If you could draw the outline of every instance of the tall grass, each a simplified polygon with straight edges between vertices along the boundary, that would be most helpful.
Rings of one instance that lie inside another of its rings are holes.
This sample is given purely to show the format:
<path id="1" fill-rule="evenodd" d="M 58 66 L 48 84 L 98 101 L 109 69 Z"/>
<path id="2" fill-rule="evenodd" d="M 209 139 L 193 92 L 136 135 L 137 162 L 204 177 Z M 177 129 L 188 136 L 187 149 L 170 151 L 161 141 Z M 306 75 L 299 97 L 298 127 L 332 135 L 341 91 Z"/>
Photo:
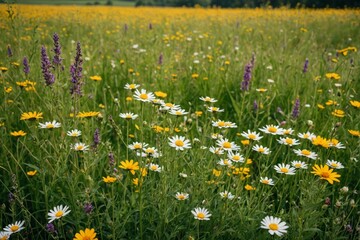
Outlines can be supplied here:
<path id="1" fill-rule="evenodd" d="M 23 220 L 25 229 L 11 235 L 11 239 L 71 239 L 81 230 L 94 228 L 99 239 L 264 239 L 272 237 L 260 224 L 265 216 L 280 217 L 289 227 L 283 237 L 290 239 L 357 239 L 359 235 L 359 115 L 359 54 L 356 50 L 360 40 L 359 10 L 270 10 L 257 9 L 253 10 L 125 8 L 52 7 L 1 5 L 0 25 L 2 46 L 0 50 L 1 81 L 0 146 L 1 200 L 0 222 L 2 227 Z M 48 69 L 55 77 L 54 84 L 46 85 L 42 72 L 40 50 L 43 45 L 51 62 L 54 56 L 54 32 L 60 37 L 62 65 Z M 172 115 L 159 104 L 137 100 L 135 91 L 123 88 L 132 83 L 141 85 L 138 89 L 157 94 L 164 102 L 178 105 L 188 113 L 181 116 Z M 71 94 L 70 66 L 75 64 L 76 47 L 79 42 L 82 55 L 81 95 Z M 325 166 L 328 160 L 335 160 L 345 168 L 333 170 L 342 176 L 332 183 L 313 174 L 315 164 Z M 294 176 L 277 173 L 274 167 L 281 163 L 290 164 L 295 160 L 303 161 L 308 169 L 296 169 Z M 238 153 L 245 160 L 226 165 L 227 152 L 221 140 L 240 147 Z M 48 212 L 58 205 L 68 206 L 71 212 L 48 225 Z M 159 151 L 158 155 L 139 156 L 143 150 L 131 150 L 128 146 L 134 142 L 145 143 Z M 180 151 L 171 146 L 169 138 L 179 135 L 190 141 L 191 148 Z M 197 207 L 206 208 L 211 214 L 209 221 L 198 221 L 191 212 Z M 261 131 L 267 125 L 294 130 L 288 134 L 275 135 Z M 250 66 L 251 76 L 248 90 L 241 90 L 246 65 Z M 35 111 L 42 114 L 42 119 L 20 120 L 22 114 Z M 240 134 L 249 130 L 263 137 L 258 141 L 248 140 Z M 289 137 L 300 142 L 298 146 L 279 144 L 280 137 Z M 296 155 L 297 148 L 318 154 L 314 159 Z M 140 167 L 133 173 L 124 167 L 125 160 L 132 160 Z M 231 122 L 236 128 L 220 128 L 212 125 L 219 120 Z M 59 128 L 41 128 L 39 124 L 54 121 L 62 124 Z M 266 155 L 252 149 L 257 144 L 270 149 L 271 153 Z M 123 119 L 118 115 L 130 112 L 138 115 L 137 119 Z M 259 182 L 262 177 L 271 178 L 276 183 L 272 186 Z M 182 201 L 175 198 L 177 192 L 188 193 L 190 197 Z M 29 60 L 30 72 L 25 74 L 23 68 L 23 57 Z M 75 151 L 75 143 L 84 143 L 88 151 Z M 313 133 L 317 139 L 301 139 L 298 134 Z M 82 131 L 79 137 L 68 136 L 67 132 L 76 129 Z M 213 104 L 199 99 L 206 96 L 217 99 Z M 225 190 L 234 195 L 233 199 L 221 198 Z M 225 111 L 215 113 L 207 110 L 211 105 Z M 151 171 L 150 163 L 157 164 L 161 171 Z M 212 147 L 218 148 L 222 155 L 208 151 Z M 26 135 L 12 136 L 21 129 Z M 33 84 L 19 86 L 27 79 Z M 307 58 L 309 67 L 303 69 Z M 95 114 L 84 117 L 83 112 Z M 347 51 L 338 51 L 350 47 Z"/>

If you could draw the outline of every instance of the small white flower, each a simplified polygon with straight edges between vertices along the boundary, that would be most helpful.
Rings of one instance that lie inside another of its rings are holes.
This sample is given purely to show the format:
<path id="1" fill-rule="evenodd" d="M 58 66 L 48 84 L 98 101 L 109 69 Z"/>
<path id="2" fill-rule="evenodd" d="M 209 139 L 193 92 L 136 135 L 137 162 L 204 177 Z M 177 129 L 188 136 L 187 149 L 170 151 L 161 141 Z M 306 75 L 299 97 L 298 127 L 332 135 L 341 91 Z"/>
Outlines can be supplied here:
<path id="1" fill-rule="evenodd" d="M 213 103 L 217 102 L 217 100 L 213 98 L 207 96 L 205 97 L 200 97 L 199 99 L 205 102 Z"/>
<path id="2" fill-rule="evenodd" d="M 219 155 L 223 155 L 224 154 L 224 150 L 220 147 L 215 147 L 213 146 L 209 148 L 209 151 L 215 154 Z"/>
<path id="3" fill-rule="evenodd" d="M 138 89 L 136 88 L 140 87 L 140 85 L 132 83 L 133 84 L 129 84 L 127 83 L 124 88 L 124 89 L 133 90 Z"/>
<path id="4" fill-rule="evenodd" d="M 246 133 L 245 131 L 241 133 L 241 137 L 242 136 L 246 138 L 251 140 L 258 141 L 262 138 L 264 137 L 260 136 L 260 134 L 256 132 L 251 132 L 249 129 Z"/>
<path id="5" fill-rule="evenodd" d="M 298 145 L 300 144 L 298 140 L 296 139 L 285 137 L 287 138 L 281 138 L 277 140 L 279 143 L 284 145 L 291 146 Z"/>
<path id="6" fill-rule="evenodd" d="M 57 122 L 55 120 L 51 122 L 39 123 L 39 127 L 44 129 L 48 129 L 59 128 L 61 127 L 61 123 Z"/>
<path id="7" fill-rule="evenodd" d="M 187 193 L 177 192 L 175 196 L 176 199 L 182 201 L 183 201 L 189 198 L 189 194 Z"/>
<path id="8" fill-rule="evenodd" d="M 183 109 L 170 109 L 169 114 L 177 116 L 182 116 L 188 114 L 188 112 L 187 112 Z"/>
<path id="9" fill-rule="evenodd" d="M 6 226 L 3 230 L 4 231 L 7 233 L 11 234 L 14 233 L 18 232 L 25 228 L 24 226 L 23 228 L 23 226 L 25 222 L 26 221 L 17 221 L 13 224 L 10 224 Z"/>
<path id="10" fill-rule="evenodd" d="M 274 185 L 273 179 L 266 177 L 262 178 L 264 177 L 260 177 L 260 182 L 267 185 Z"/>
<path id="11" fill-rule="evenodd" d="M 293 151 L 299 156 L 304 156 L 311 159 L 315 160 L 317 158 L 317 154 L 306 149 L 298 149 Z"/>
<path id="12" fill-rule="evenodd" d="M 259 152 L 259 153 L 267 155 L 271 153 L 272 152 L 268 149 L 270 148 L 264 147 L 261 145 L 259 145 L 255 144 L 257 145 L 253 146 L 252 150 Z"/>
<path id="13" fill-rule="evenodd" d="M 142 90 L 140 91 L 136 89 L 135 91 L 134 98 L 137 100 L 144 102 L 152 102 L 155 98 L 154 94 L 152 92 L 148 92 L 144 89 L 140 89 Z"/>
<path id="14" fill-rule="evenodd" d="M 231 142 L 226 138 L 222 139 L 218 139 L 216 142 L 217 146 L 222 148 L 223 149 L 227 151 L 236 151 L 240 149 L 240 147 L 233 142 Z"/>
<path id="15" fill-rule="evenodd" d="M 185 173 L 179 173 L 179 176 L 183 178 L 187 178 L 189 176 Z"/>
<path id="16" fill-rule="evenodd" d="M 220 192 L 221 199 L 222 198 L 231 200 L 234 199 L 235 196 L 230 192 L 226 191 L 222 192 Z"/>
<path id="17" fill-rule="evenodd" d="M 90 146 L 83 144 L 85 143 L 75 143 L 73 147 L 73 150 L 78 151 L 87 151 L 89 147 Z"/>
<path id="18" fill-rule="evenodd" d="M 208 210 L 206 208 L 202 208 L 198 207 L 191 211 L 192 215 L 193 214 L 195 219 L 200 220 L 210 220 L 210 216 L 213 214 L 210 214 Z"/>
<path id="19" fill-rule="evenodd" d="M 285 230 L 289 227 L 286 224 L 286 222 L 281 222 L 281 219 L 276 217 L 270 216 L 266 216 L 261 222 L 262 225 L 260 227 L 264 229 L 268 229 L 268 232 L 272 235 L 276 234 L 277 236 L 281 236 L 285 233 L 287 233 L 287 230 Z"/>
<path id="20" fill-rule="evenodd" d="M 224 109 L 221 109 L 217 107 L 209 107 L 208 106 L 207 111 L 214 113 L 219 112 L 224 112 Z"/>
<path id="21" fill-rule="evenodd" d="M 162 171 L 162 167 L 161 167 L 157 164 L 149 163 L 148 166 L 149 170 L 152 171 L 157 172 L 161 172 Z"/>
<path id="22" fill-rule="evenodd" d="M 283 129 L 278 126 L 270 125 L 266 125 L 265 127 L 258 129 L 261 131 L 265 133 L 271 134 L 274 135 L 282 135 L 284 131 L 284 129 Z"/>
<path id="23" fill-rule="evenodd" d="M 294 175 L 295 173 L 295 168 L 289 166 L 291 165 L 287 164 L 281 163 L 282 164 L 278 164 L 274 166 L 274 168 L 278 173 L 283 174 L 290 175 Z"/>
<path id="24" fill-rule="evenodd" d="M 60 205 L 55 207 L 48 213 L 49 224 L 50 223 L 54 221 L 54 220 L 59 219 L 62 217 L 67 215 L 72 210 L 67 210 L 70 208 L 67 206 Z"/>
<path id="25" fill-rule="evenodd" d="M 147 147 L 149 145 L 145 143 L 135 142 L 131 143 L 133 144 L 128 145 L 128 148 L 132 150 L 140 150 Z"/>
<path id="26" fill-rule="evenodd" d="M 308 166 L 305 162 L 299 161 L 293 161 L 292 160 L 291 165 L 297 169 L 307 169 L 308 167 Z"/>
<path id="27" fill-rule="evenodd" d="M 340 169 L 344 168 L 344 167 L 341 162 L 336 161 L 332 160 L 327 160 L 326 165 L 327 165 L 332 168 L 336 169 Z"/>
<path id="28" fill-rule="evenodd" d="M 119 116 L 124 119 L 129 120 L 134 120 L 139 116 L 136 114 L 132 113 L 128 112 L 130 113 L 120 113 Z"/>
<path id="29" fill-rule="evenodd" d="M 308 132 L 304 133 L 298 133 L 298 137 L 303 139 L 307 139 L 312 141 L 313 138 L 316 138 L 316 135 L 312 133 Z"/>
<path id="30" fill-rule="evenodd" d="M 11 233 L 9 232 L 0 232 L 0 239 L 3 240 L 8 240 L 10 237 Z"/>
<path id="31" fill-rule="evenodd" d="M 71 137 L 79 137 L 81 135 L 81 131 L 80 130 L 74 129 L 75 130 L 71 130 L 67 132 L 67 135 Z"/>
<path id="32" fill-rule="evenodd" d="M 239 162 L 243 163 L 245 160 L 245 158 L 238 152 L 233 153 L 232 151 L 228 151 L 228 159 L 229 159 L 233 162 Z"/>
<path id="33" fill-rule="evenodd" d="M 232 161 L 228 159 L 220 159 L 222 160 L 218 161 L 218 164 L 222 166 L 226 166 L 231 167 L 232 165 Z"/>
<path id="34" fill-rule="evenodd" d="M 185 137 L 176 135 L 170 138 L 168 138 L 170 142 L 169 143 L 170 146 L 176 148 L 174 149 L 179 150 L 184 151 L 182 150 L 187 149 L 191 148 L 191 145 L 190 140 L 185 139 Z"/>

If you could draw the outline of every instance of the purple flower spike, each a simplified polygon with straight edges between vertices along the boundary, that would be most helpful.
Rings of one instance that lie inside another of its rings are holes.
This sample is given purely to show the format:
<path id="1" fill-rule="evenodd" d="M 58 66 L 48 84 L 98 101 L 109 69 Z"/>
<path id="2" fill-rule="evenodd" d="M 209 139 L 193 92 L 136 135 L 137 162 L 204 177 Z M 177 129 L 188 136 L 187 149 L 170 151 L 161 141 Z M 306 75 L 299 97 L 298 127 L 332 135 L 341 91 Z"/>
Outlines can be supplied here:
<path id="1" fill-rule="evenodd" d="M 300 113 L 300 102 L 299 98 L 297 98 L 294 105 L 292 112 L 292 117 L 294 118 L 298 118 Z"/>
<path id="2" fill-rule="evenodd" d="M 29 74 L 30 70 L 30 68 L 28 60 L 26 56 L 23 58 L 23 70 L 26 76 Z"/>
<path id="3" fill-rule="evenodd" d="M 62 71 L 63 70 L 62 61 L 63 59 L 60 57 L 61 53 L 61 47 L 59 41 L 59 37 L 57 33 L 54 33 L 53 38 L 54 46 L 53 51 L 55 54 L 53 59 L 53 63 L 55 67 L 61 66 Z"/>
<path id="4" fill-rule="evenodd" d="M 8 45 L 7 48 L 7 53 L 8 57 L 12 57 L 13 55 L 13 53 L 10 45 Z"/>
<path id="5" fill-rule="evenodd" d="M 70 89 L 70 91 L 71 95 L 77 94 L 76 95 L 82 96 L 81 87 L 83 84 L 81 80 L 82 80 L 82 64 L 83 62 L 82 57 L 81 46 L 79 41 L 77 44 L 76 50 L 76 54 L 74 62 L 71 66 L 70 68 L 71 80 L 72 85 Z"/>
<path id="6" fill-rule="evenodd" d="M 245 70 L 242 83 L 241 84 L 241 90 L 244 91 L 249 91 L 250 85 L 251 75 L 252 69 L 252 65 L 249 63 L 245 66 Z"/>
<path id="7" fill-rule="evenodd" d="M 52 85 L 55 81 L 55 77 L 51 72 L 52 65 L 51 64 L 47 55 L 46 48 L 43 46 L 42 45 L 41 52 L 41 65 L 43 76 L 45 80 L 45 84 L 48 86 Z"/>
<path id="8" fill-rule="evenodd" d="M 306 73 L 308 70 L 309 60 L 306 58 L 303 69 L 303 73 Z"/>
<path id="9" fill-rule="evenodd" d="M 163 55 L 162 53 L 159 55 L 158 64 L 161 65 L 163 64 Z"/>
<path id="10" fill-rule="evenodd" d="M 99 146 L 100 140 L 100 133 L 98 128 L 97 128 L 94 133 L 93 142 L 93 148 L 97 148 L 98 144 Z"/>

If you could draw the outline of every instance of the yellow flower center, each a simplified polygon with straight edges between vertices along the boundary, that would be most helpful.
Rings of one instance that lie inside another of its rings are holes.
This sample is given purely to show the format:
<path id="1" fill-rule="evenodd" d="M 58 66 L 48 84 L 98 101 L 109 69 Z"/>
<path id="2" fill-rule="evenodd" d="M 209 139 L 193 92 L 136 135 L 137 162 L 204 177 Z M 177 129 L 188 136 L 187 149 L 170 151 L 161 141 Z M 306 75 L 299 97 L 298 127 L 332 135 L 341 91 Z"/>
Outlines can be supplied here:
<path id="1" fill-rule="evenodd" d="M 172 108 L 174 105 L 171 103 L 166 103 L 165 106 Z"/>
<path id="2" fill-rule="evenodd" d="M 269 180 L 262 180 L 262 183 L 267 184 L 269 184 Z"/>
<path id="3" fill-rule="evenodd" d="M 127 119 L 131 119 L 133 117 L 129 114 L 128 114 L 124 117 Z"/>
<path id="4" fill-rule="evenodd" d="M 148 153 L 153 154 L 154 152 L 154 150 L 152 149 L 146 149 L 145 152 Z"/>
<path id="5" fill-rule="evenodd" d="M 61 217 L 63 215 L 63 211 L 59 210 L 61 211 L 59 211 L 54 215 L 58 218 Z"/>
<path id="6" fill-rule="evenodd" d="M 19 228 L 19 226 L 18 225 L 14 225 L 10 227 L 10 230 L 13 232 L 17 231 Z"/>
<path id="7" fill-rule="evenodd" d="M 334 167 L 338 167 L 338 164 L 336 163 L 331 163 L 331 166 Z"/>
<path id="8" fill-rule="evenodd" d="M 141 94 L 140 94 L 139 98 L 140 96 L 140 98 L 145 100 L 148 99 L 148 95 L 144 93 L 143 93 Z"/>
<path id="9" fill-rule="evenodd" d="M 214 111 L 218 111 L 218 108 L 216 107 L 212 107 L 211 110 Z"/>
<path id="10" fill-rule="evenodd" d="M 258 152 L 262 153 L 265 152 L 265 149 L 261 147 L 258 149 Z"/>
<path id="11" fill-rule="evenodd" d="M 274 230 L 275 231 L 279 229 L 278 224 L 274 223 L 273 223 L 269 224 L 269 226 L 270 230 Z"/>
<path id="12" fill-rule="evenodd" d="M 311 152 L 305 149 L 301 151 L 302 154 L 308 156 L 312 153 Z"/>
<path id="13" fill-rule="evenodd" d="M 82 240 L 90 240 L 92 239 L 88 236 L 84 236 L 83 235 Z"/>
<path id="14" fill-rule="evenodd" d="M 220 121 L 219 123 L 218 121 L 218 126 L 222 127 L 225 126 L 225 122 L 224 121 Z"/>
<path id="15" fill-rule="evenodd" d="M 256 137 L 257 136 L 253 134 L 249 134 L 248 137 L 250 139 L 254 140 Z"/>
<path id="16" fill-rule="evenodd" d="M 287 138 L 286 137 L 285 142 L 290 145 L 293 144 L 293 139 L 289 138 Z"/>
<path id="17" fill-rule="evenodd" d="M 289 171 L 289 169 L 287 168 L 281 168 L 280 171 L 284 173 L 288 173 Z"/>
<path id="18" fill-rule="evenodd" d="M 141 147 L 141 145 L 139 144 L 135 144 L 134 147 L 134 149 L 140 149 Z"/>
<path id="19" fill-rule="evenodd" d="M 179 195 L 178 198 L 180 200 L 184 200 L 185 198 L 185 196 L 183 195 Z"/>
<path id="20" fill-rule="evenodd" d="M 197 213 L 197 218 L 202 219 L 206 218 L 205 217 L 205 214 L 200 212 L 201 213 Z"/>
<path id="21" fill-rule="evenodd" d="M 182 112 L 178 111 L 176 111 L 175 114 L 178 115 L 182 115 Z"/>
<path id="22" fill-rule="evenodd" d="M 206 101 L 210 101 L 212 99 L 209 97 L 207 97 L 203 100 Z"/>
<path id="23" fill-rule="evenodd" d="M 80 151 L 84 149 L 84 146 L 80 145 L 76 147 L 76 150 Z"/>
<path id="24" fill-rule="evenodd" d="M 308 138 L 309 136 L 309 134 L 304 134 L 303 136 L 304 138 Z"/>
<path id="25" fill-rule="evenodd" d="M 330 173 L 328 172 L 322 172 L 321 175 L 321 177 L 325 178 L 329 178 L 330 177 Z"/>
<path id="26" fill-rule="evenodd" d="M 129 87 L 131 89 L 135 89 L 135 87 L 136 89 L 135 84 L 130 84 Z"/>
<path id="27" fill-rule="evenodd" d="M 155 171 L 155 169 L 156 171 L 158 167 L 156 165 L 152 165 L 151 168 L 151 170 Z"/>
<path id="28" fill-rule="evenodd" d="M 231 143 L 229 142 L 224 142 L 223 145 L 224 148 L 231 148 Z"/>
<path id="29" fill-rule="evenodd" d="M 271 125 L 268 129 L 269 132 L 273 133 L 277 132 L 277 128 L 272 126 Z"/>
<path id="30" fill-rule="evenodd" d="M 70 134 L 72 135 L 70 136 L 75 137 L 79 135 L 75 132 L 74 132 Z"/>
<path id="31" fill-rule="evenodd" d="M 238 156 L 236 155 L 231 158 L 235 161 L 239 161 L 240 160 L 240 156 Z"/>
<path id="32" fill-rule="evenodd" d="M 301 164 L 300 163 L 296 163 L 294 166 L 297 168 L 300 168 L 301 166 Z"/>
<path id="33" fill-rule="evenodd" d="M 226 166 L 228 164 L 228 160 L 226 159 L 223 161 Z"/>
<path id="34" fill-rule="evenodd" d="M 180 147 L 184 146 L 184 142 L 183 141 L 178 139 L 178 140 L 175 141 L 175 145 L 179 147 Z"/>
<path id="35" fill-rule="evenodd" d="M 47 123 L 46 128 L 54 128 L 54 125 L 50 123 L 51 124 L 48 124 Z"/>

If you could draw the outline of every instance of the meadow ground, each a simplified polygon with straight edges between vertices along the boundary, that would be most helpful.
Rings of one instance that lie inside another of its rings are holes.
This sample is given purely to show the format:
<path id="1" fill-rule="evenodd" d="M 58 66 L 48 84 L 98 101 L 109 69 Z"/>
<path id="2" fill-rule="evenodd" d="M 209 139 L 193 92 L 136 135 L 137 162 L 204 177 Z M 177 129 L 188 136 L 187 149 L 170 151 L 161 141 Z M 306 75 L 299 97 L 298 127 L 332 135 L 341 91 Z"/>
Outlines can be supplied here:
<path id="1" fill-rule="evenodd" d="M 248 9 L 126 8 L 110 7 L 0 5 L 0 86 L 0 177 L 1 184 L 0 239 L 70 239 L 312 239 L 358 239 L 360 232 L 359 209 L 360 77 L 359 64 L 360 10 Z"/>

